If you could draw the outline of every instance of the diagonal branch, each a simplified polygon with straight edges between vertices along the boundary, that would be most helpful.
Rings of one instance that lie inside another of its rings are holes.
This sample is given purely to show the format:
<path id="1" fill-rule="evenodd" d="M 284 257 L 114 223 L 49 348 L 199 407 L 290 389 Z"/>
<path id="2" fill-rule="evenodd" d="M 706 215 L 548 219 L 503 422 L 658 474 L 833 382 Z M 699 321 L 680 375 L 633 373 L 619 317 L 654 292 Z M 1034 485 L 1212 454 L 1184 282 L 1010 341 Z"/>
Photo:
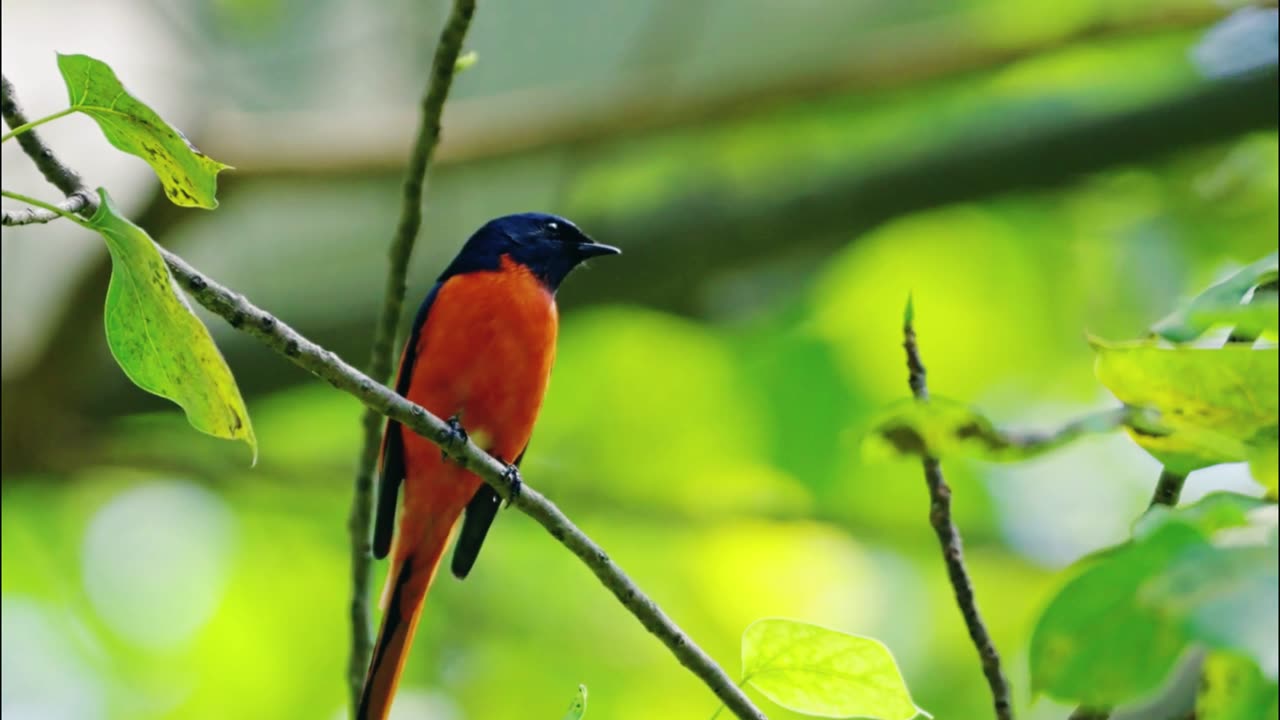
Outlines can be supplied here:
<path id="1" fill-rule="evenodd" d="M 354 397 L 376 412 L 397 421 L 437 445 L 464 468 L 478 475 L 506 500 L 543 526 L 555 538 L 576 555 L 635 617 L 673 653 L 678 661 L 701 679 L 740 719 L 763 720 L 766 716 L 755 707 L 733 680 L 647 596 L 608 555 L 547 498 L 526 484 L 513 496 L 507 467 L 469 440 L 458 442 L 447 423 L 355 369 L 332 352 L 322 348 L 249 301 L 198 272 L 179 257 L 161 247 L 161 252 L 176 280 L 205 308 L 227 320 L 233 327 L 256 338 L 292 362 Z"/>
<path id="2" fill-rule="evenodd" d="M 669 649 L 679 662 L 700 678 L 735 715 L 744 720 L 768 720 L 735 683 L 691 638 L 610 559 L 606 552 L 572 522 L 559 508 L 527 484 L 513 497 L 508 468 L 469 440 L 459 443 L 454 440 L 455 434 L 445 422 L 355 369 L 331 351 L 323 349 L 248 300 L 203 275 L 167 249 L 157 246 L 176 281 L 207 309 L 225 319 L 231 326 L 256 338 L 307 371 L 360 400 L 368 408 L 397 421 L 437 445 L 461 465 L 495 488 L 499 495 L 543 526 L 554 538 L 576 555 L 639 621 Z M 77 174 L 70 171 L 62 179 L 72 178 L 64 192 L 71 194 L 87 192 Z M 23 145 L 28 154 L 37 152 L 64 169 L 44 144 L 33 150 Z M 13 98 L 12 88 L 6 81 L 4 91 L 6 121 Z"/>
<path id="3" fill-rule="evenodd" d="M 426 173 L 441 135 L 440 117 L 456 70 L 458 57 L 475 9 L 475 0 L 456 0 L 441 35 L 433 60 L 430 81 L 422 102 L 421 122 L 403 185 L 401 214 L 391 246 L 385 298 L 372 347 L 368 375 L 384 384 L 390 378 L 397 323 L 402 312 L 409 260 L 421 225 Z M 362 419 L 363 446 L 353 484 L 353 497 L 348 523 L 351 546 L 352 594 L 350 604 L 352 643 L 348 667 L 348 679 L 353 711 L 357 706 L 372 646 L 369 603 L 371 574 L 370 527 L 375 467 L 377 463 L 384 420 L 381 414 L 369 408 Z"/>
<path id="4" fill-rule="evenodd" d="M 951 491 L 944 478 L 937 458 L 927 455 L 922 462 L 931 500 L 930 521 L 941 544 L 948 574 L 960 609 L 972 641 L 978 652 L 984 672 L 991 690 L 997 720 L 1014 720 L 1008 682 L 1002 670 L 999 654 L 981 617 L 974 594 L 973 586 L 964 562 L 961 536 L 951 518 Z M 913 311 L 909 300 L 903 328 L 904 342 L 909 373 L 908 379 L 913 394 L 918 401 L 928 400 L 926 372 L 919 355 L 912 319 Z"/>

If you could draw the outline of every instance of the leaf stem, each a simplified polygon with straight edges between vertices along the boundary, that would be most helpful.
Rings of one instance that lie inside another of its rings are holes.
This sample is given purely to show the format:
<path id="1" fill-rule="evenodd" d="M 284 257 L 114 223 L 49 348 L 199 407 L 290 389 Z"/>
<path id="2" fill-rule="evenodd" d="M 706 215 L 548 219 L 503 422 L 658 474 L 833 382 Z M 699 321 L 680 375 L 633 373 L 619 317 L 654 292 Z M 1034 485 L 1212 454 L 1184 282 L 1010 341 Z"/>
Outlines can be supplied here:
<path id="1" fill-rule="evenodd" d="M 1 144 L 38 126 L 52 121 L 78 111 L 76 108 L 68 108 L 52 114 L 20 125 L 3 136 L 0 140 Z"/>

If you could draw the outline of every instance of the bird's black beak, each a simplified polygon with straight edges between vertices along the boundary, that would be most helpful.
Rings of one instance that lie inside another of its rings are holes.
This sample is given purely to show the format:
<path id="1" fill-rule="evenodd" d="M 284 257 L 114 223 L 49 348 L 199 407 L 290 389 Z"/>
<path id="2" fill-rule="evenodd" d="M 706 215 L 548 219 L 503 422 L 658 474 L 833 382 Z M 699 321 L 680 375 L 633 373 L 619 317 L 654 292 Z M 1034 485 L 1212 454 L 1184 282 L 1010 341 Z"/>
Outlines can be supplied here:
<path id="1" fill-rule="evenodd" d="M 592 242 L 588 242 L 577 245 L 577 252 L 583 259 L 600 256 L 621 254 L 621 250 L 616 247 Z"/>

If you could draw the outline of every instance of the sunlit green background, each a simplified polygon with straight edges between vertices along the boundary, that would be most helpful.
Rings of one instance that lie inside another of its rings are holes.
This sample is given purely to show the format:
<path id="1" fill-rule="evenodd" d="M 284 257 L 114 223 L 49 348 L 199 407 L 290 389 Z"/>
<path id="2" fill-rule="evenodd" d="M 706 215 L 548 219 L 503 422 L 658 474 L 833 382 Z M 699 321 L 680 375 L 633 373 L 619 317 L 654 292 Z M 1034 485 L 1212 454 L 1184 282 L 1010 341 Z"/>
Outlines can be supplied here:
<path id="1" fill-rule="evenodd" d="M 771 2 L 764 0 L 527 3 L 482 1 L 468 45 L 480 62 L 457 79 L 410 282 L 413 305 L 473 228 L 492 216 L 531 209 L 560 212 L 626 253 L 576 274 L 561 294 L 563 327 L 552 387 L 524 467 L 526 480 L 554 500 L 732 675 L 738 673 L 740 632 L 754 619 L 781 615 L 882 639 L 895 654 L 917 703 L 940 719 L 988 717 L 990 697 L 945 578 L 918 465 L 864 465 L 858 443 L 875 409 L 907 394 L 899 325 L 909 292 L 933 392 L 972 403 L 1003 424 L 1040 429 L 1113 402 L 1095 380 L 1085 334 L 1131 338 L 1199 288 L 1277 247 L 1277 174 L 1274 88 L 1269 122 L 1240 126 L 1234 110 L 1195 109 L 1201 136 L 1134 156 L 1124 136 L 1100 132 L 1065 152 L 1036 140 L 1166 107 L 1186 109 L 1257 55 L 1274 64 L 1275 41 L 1196 47 L 1227 10 L 1213 2 Z M 65 224 L 3 231 L 3 711 L 6 718 L 343 718 L 349 593 L 347 518 L 361 408 L 213 318 L 209 322 L 246 393 L 262 452 L 252 469 L 246 447 L 197 435 L 173 408 L 131 387 L 108 357 L 100 325 L 107 252 L 94 238 Z M 213 156 L 239 169 L 222 177 L 221 209 L 209 212 L 170 208 L 142 163 L 113 153 L 87 119 L 67 118 L 45 137 L 165 245 L 356 364 L 366 360 L 416 107 L 446 4 L 437 0 L 381 3 L 213 0 L 68 3 L 4 0 L 4 69 L 34 118 L 64 106 L 53 52 L 86 52 L 112 64 L 126 84 Z M 718 703 L 573 557 L 526 516 L 504 511 L 468 581 L 442 577 L 432 592 L 396 705 L 395 718 L 559 718 L 580 682 L 590 687 L 589 718 L 709 718 Z M 1148 498 L 1159 466 L 1123 437 L 1112 435 L 1022 465 L 950 464 L 946 467 L 982 611 L 1006 660 L 1021 718 L 1063 718 L 1069 709 L 1029 695 L 1025 656 L 1031 624 L 1075 558 L 1122 539 Z M 1193 475 L 1185 498 L 1223 487 L 1259 494 L 1242 466 Z M 9 143 L 4 148 L 4 187 L 53 196 Z M 1026 147 L 1026 156 L 983 164 L 1006 147 Z M 757 697 L 773 719 L 797 717 Z M 1165 132 L 1163 114 L 1144 133 Z"/>

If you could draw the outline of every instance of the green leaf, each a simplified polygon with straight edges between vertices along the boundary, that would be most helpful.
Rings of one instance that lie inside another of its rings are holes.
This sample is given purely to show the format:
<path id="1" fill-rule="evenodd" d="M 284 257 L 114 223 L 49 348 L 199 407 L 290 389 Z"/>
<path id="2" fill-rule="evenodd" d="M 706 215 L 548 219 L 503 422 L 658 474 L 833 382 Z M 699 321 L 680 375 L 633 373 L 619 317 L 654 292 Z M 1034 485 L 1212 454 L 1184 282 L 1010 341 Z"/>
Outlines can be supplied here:
<path id="1" fill-rule="evenodd" d="M 1220 348 L 1161 348 L 1150 342 L 1112 344 L 1095 340 L 1097 378 L 1121 401 L 1132 406 L 1157 410 L 1164 432 L 1130 430 L 1134 440 L 1172 471 L 1184 474 L 1214 464 L 1249 460 L 1275 440 L 1277 424 L 1278 350 L 1232 345 Z"/>
<path id="2" fill-rule="evenodd" d="M 1207 495 L 1196 503 L 1176 508 L 1160 505 L 1154 506 L 1135 522 L 1133 530 L 1134 540 L 1142 540 L 1160 528 L 1171 523 L 1190 525 L 1206 538 L 1226 529 L 1242 527 L 1257 523 L 1251 514 L 1274 505 L 1258 498 L 1231 492 L 1219 491 Z"/>
<path id="3" fill-rule="evenodd" d="M 571 703 L 562 720 L 580 720 L 584 717 L 587 705 L 587 687 L 583 684 L 579 684 L 577 694 Z"/>
<path id="4" fill-rule="evenodd" d="M 1233 493 L 1215 493 L 1192 505 L 1177 509 L 1159 508 L 1147 514 L 1135 527 L 1134 540 L 1079 563 L 1085 570 L 1066 584 L 1042 614 L 1032 634 L 1030 657 L 1033 691 L 1047 693 L 1060 700 L 1094 707 L 1118 705 L 1141 700 L 1162 686 L 1181 656 L 1193 646 L 1206 646 L 1247 656 L 1274 680 L 1277 662 L 1277 564 L 1277 519 L 1276 505 Z"/>
<path id="5" fill-rule="evenodd" d="M 814 625 L 781 618 L 769 618 L 756 621 L 745 630 L 742 639 L 743 681 L 777 704 L 804 714 L 828 717 L 861 717 L 888 720 L 907 720 L 923 713 L 913 702 L 891 653 L 884 645 L 873 639 L 851 635 Z"/>
<path id="6" fill-rule="evenodd" d="M 1245 318 L 1253 318 L 1252 311 L 1240 310 L 1242 300 L 1254 287 L 1275 280 L 1280 274 L 1280 260 L 1277 253 L 1272 253 L 1239 271 L 1220 283 L 1209 288 L 1195 298 L 1184 308 L 1166 317 L 1152 328 L 1152 332 L 1169 341 L 1180 343 L 1194 340 L 1215 325 L 1256 322 L 1263 324 L 1267 323 L 1265 311 L 1260 320 L 1232 319 L 1232 313 L 1246 313 Z M 1275 330 L 1275 310 L 1272 302 L 1270 329 Z"/>
<path id="7" fill-rule="evenodd" d="M 1138 413 L 1124 410 L 1113 410 L 1091 414 L 1068 424 L 1052 434 L 1035 435 L 1006 432 L 995 427 L 985 416 L 957 401 L 935 396 L 926 401 L 903 399 L 882 409 L 873 421 L 871 430 L 863 439 L 862 450 L 865 460 L 872 462 L 886 459 L 928 455 L 939 459 L 962 456 L 994 461 L 1023 460 L 1061 447 L 1086 434 L 1105 432 L 1136 420 Z"/>
<path id="8" fill-rule="evenodd" d="M 1196 701 L 1196 720 L 1276 720 L 1278 711 L 1277 699 L 1278 691 L 1277 684 L 1264 679 L 1252 660 L 1233 653 L 1211 652 L 1207 656 L 1202 669 L 1202 678 Z"/>
<path id="9" fill-rule="evenodd" d="M 98 189 L 102 204 L 87 224 L 104 236 L 112 258 L 112 273 L 106 299 L 105 322 L 108 345 L 118 364 L 132 381 L 144 390 L 171 400 L 183 408 L 191 425 L 200 431 L 222 438 L 245 440 L 251 447 L 256 461 L 256 441 L 245 405 L 231 372 L 203 323 L 196 317 L 174 283 L 163 259 L 149 235 L 118 212 L 106 190 Z"/>
<path id="10" fill-rule="evenodd" d="M 1094 707 L 1109 707 L 1143 697 L 1159 688 L 1186 648 L 1186 636 L 1176 619 L 1155 614 L 1138 602 L 1138 592 L 1149 576 L 1173 560 L 1185 548 L 1205 543 L 1203 537 L 1189 526 L 1175 523 L 1158 528 L 1142 543 L 1130 545 L 1100 557 L 1062 588 L 1039 618 L 1031 638 L 1030 653 L 1032 693 L 1043 692 L 1059 700 Z"/>
<path id="11" fill-rule="evenodd" d="M 1277 638 L 1280 633 L 1280 603 L 1278 599 L 1280 557 L 1274 544 L 1219 547 L 1208 545 L 1189 549 L 1181 554 L 1158 576 L 1152 579 L 1139 590 L 1139 601 L 1167 616 L 1180 619 L 1189 641 L 1197 641 L 1212 647 L 1240 652 L 1251 658 L 1269 679 L 1277 679 Z"/>
<path id="12" fill-rule="evenodd" d="M 141 158 L 151 166 L 162 183 L 165 193 L 174 204 L 187 207 L 216 208 L 216 174 L 229 167 L 202 154 L 179 131 L 168 124 L 149 107 L 129 94 L 108 65 L 86 55 L 59 55 L 57 63 L 67 86 L 72 108 L 89 116 L 97 122 L 109 142 L 118 149 Z"/>

